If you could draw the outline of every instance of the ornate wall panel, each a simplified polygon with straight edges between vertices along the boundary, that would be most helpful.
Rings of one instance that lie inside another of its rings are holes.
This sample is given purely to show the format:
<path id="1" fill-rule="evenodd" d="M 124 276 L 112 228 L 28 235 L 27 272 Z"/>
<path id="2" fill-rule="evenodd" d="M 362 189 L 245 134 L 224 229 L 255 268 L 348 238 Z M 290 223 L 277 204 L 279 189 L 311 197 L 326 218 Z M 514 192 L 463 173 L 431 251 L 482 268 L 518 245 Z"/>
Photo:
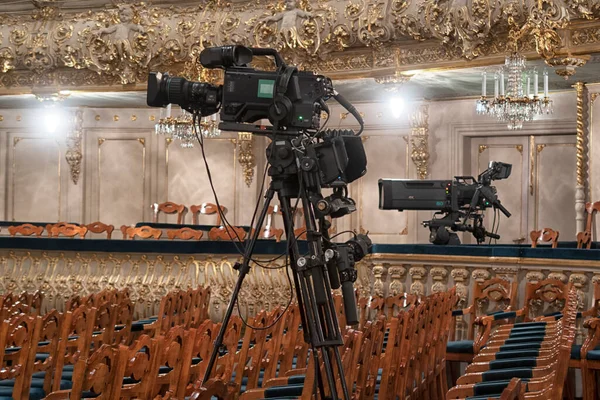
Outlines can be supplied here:
<path id="1" fill-rule="evenodd" d="M 564 207 L 569 203 L 574 204 L 576 175 L 576 165 L 572 162 L 567 162 L 563 160 L 574 160 L 576 151 L 574 141 L 575 137 L 556 140 L 536 141 L 535 197 L 534 209 L 535 229 L 549 227 L 560 231 L 560 237 L 566 240 L 576 237 L 575 210 L 574 206 Z"/>
<path id="2" fill-rule="evenodd" d="M 128 225 L 144 221 L 145 210 L 150 208 L 150 203 L 147 197 L 147 170 L 146 142 L 145 138 L 109 138 L 101 136 L 97 138 L 97 169 L 98 183 L 97 190 L 98 220 L 119 226 L 123 224 Z"/>
<path id="3" fill-rule="evenodd" d="M 380 131 L 368 131 L 363 134 L 364 145 L 368 161 L 367 174 L 354 184 L 355 191 L 353 193 L 358 204 L 358 229 L 363 232 L 368 232 L 374 241 L 378 243 L 390 242 L 399 243 L 406 239 L 402 237 L 409 234 L 408 220 L 408 212 L 401 213 L 393 211 L 379 211 L 379 203 L 378 180 L 382 178 L 409 178 L 409 163 L 413 163 L 410 159 L 408 139 L 408 132 L 382 130 Z"/>
<path id="4" fill-rule="evenodd" d="M 214 203 L 214 197 L 210 187 L 205 164 L 202 157 L 202 151 L 198 145 L 191 149 L 180 148 L 179 141 L 170 142 L 167 138 L 165 145 L 165 165 L 166 187 L 163 193 L 159 193 L 159 202 L 168 201 L 190 205 L 207 202 Z M 236 186 L 235 178 L 239 172 L 239 164 L 237 160 L 237 139 L 221 138 L 212 138 L 205 141 L 205 152 L 215 188 L 221 205 L 226 206 L 230 210 L 227 217 L 232 218 L 231 222 L 235 221 L 236 205 Z M 215 223 L 216 216 L 199 217 L 201 221 L 211 224 Z M 191 217 L 187 217 L 187 223 L 191 223 Z M 158 140 L 165 140 L 161 136 Z"/>
<path id="5" fill-rule="evenodd" d="M 24 134 L 9 134 L 10 150 L 8 171 L 10 175 L 9 179 L 10 207 L 7 219 L 18 221 L 32 221 L 49 222 L 61 220 L 61 203 L 64 188 L 61 181 L 62 151 L 56 138 L 51 136 Z"/>

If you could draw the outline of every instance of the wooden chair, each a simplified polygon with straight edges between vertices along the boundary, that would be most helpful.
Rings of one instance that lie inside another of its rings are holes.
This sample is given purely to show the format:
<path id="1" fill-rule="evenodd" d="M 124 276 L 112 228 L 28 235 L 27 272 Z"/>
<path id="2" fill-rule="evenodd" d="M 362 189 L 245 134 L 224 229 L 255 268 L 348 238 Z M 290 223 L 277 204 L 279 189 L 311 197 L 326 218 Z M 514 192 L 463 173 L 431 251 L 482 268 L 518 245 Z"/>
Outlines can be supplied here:
<path id="1" fill-rule="evenodd" d="M 0 396 L 8 396 L 20 400 L 29 398 L 30 392 L 28 384 L 27 367 L 28 361 L 31 355 L 30 350 L 33 343 L 37 343 L 37 339 L 33 334 L 39 332 L 35 328 L 37 318 L 22 314 L 13 317 L 9 320 L 4 320 L 0 322 L 0 379 L 2 384 L 6 383 L 10 386 L 0 386 Z M 32 388 L 31 391 L 34 396 L 39 396 L 43 389 L 39 388 Z"/>
<path id="2" fill-rule="evenodd" d="M 72 238 L 79 235 L 82 240 L 87 233 L 88 230 L 86 226 L 82 226 L 71 224 L 65 223 L 61 223 L 50 227 L 49 233 L 51 237 L 55 237 L 64 236 Z"/>
<path id="3" fill-rule="evenodd" d="M 34 336 L 34 344 L 31 349 L 26 371 L 27 382 L 25 384 L 26 388 L 33 387 L 42 388 L 45 394 L 49 394 L 51 391 L 53 374 L 52 370 L 56 361 L 58 345 L 60 336 L 63 318 L 62 314 L 55 310 L 51 310 L 42 317 L 37 318 Z M 37 354 L 47 354 L 47 357 L 37 358 Z"/>
<path id="4" fill-rule="evenodd" d="M 125 240 L 128 238 L 127 235 L 127 231 L 130 227 L 131 228 L 135 226 L 126 225 L 122 225 L 120 228 L 120 230 L 122 233 L 122 239 Z"/>
<path id="5" fill-rule="evenodd" d="M 61 400 L 65 399 L 74 400 L 83 398 L 84 391 L 87 396 L 102 400 L 111 400 L 121 398 L 121 385 L 122 377 L 116 376 L 119 369 L 119 349 L 114 346 L 105 345 L 103 345 L 88 358 L 78 358 L 73 374 L 73 388 L 70 390 L 55 391 L 46 397 L 47 400 Z"/>
<path id="6" fill-rule="evenodd" d="M 192 214 L 193 224 L 199 225 L 198 214 L 208 215 L 212 215 L 217 214 L 216 224 L 214 225 L 221 226 L 222 224 L 222 219 L 221 215 L 226 215 L 228 210 L 225 206 L 221 205 L 219 213 L 219 209 L 216 204 L 210 203 L 204 203 L 200 205 L 194 205 L 190 206 L 190 210 Z"/>
<path id="7" fill-rule="evenodd" d="M 111 239 L 112 233 L 114 229 L 114 226 L 105 224 L 99 221 L 85 225 L 88 231 L 93 233 L 100 234 L 106 232 L 107 238 L 109 240 Z"/>
<path id="8" fill-rule="evenodd" d="M 559 232 L 554 230 L 550 228 L 544 228 L 543 230 L 533 231 L 530 232 L 531 244 L 531 248 L 537 248 L 538 241 L 547 242 L 552 242 L 552 248 L 557 248 L 558 242 Z"/>
<path id="9" fill-rule="evenodd" d="M 279 205 L 271 205 L 268 209 L 264 227 L 262 229 L 259 235 L 259 239 L 271 239 L 275 238 L 276 242 L 280 242 L 285 229 L 280 228 L 275 228 L 275 219 L 277 215 L 282 215 Z"/>
<path id="10" fill-rule="evenodd" d="M 96 321 L 96 309 L 81 305 L 73 311 L 67 311 L 63 318 L 56 360 L 53 370 L 52 391 L 55 392 L 61 390 L 61 383 L 63 375 L 63 371 L 67 365 L 74 365 L 80 360 L 87 360 L 89 354 L 95 321 Z"/>
<path id="11" fill-rule="evenodd" d="M 187 381 L 189 374 L 189 369 L 192 362 L 192 351 L 195 333 L 195 329 L 185 330 L 183 327 L 179 326 L 170 329 L 165 335 L 157 337 L 158 345 L 157 363 L 160 366 L 158 375 L 151 384 L 149 391 L 151 399 L 161 398 L 165 399 L 172 398 L 184 398 L 183 393 L 177 393 L 182 389 L 180 385 L 180 381 Z"/>
<path id="12" fill-rule="evenodd" d="M 586 205 L 586 214 L 587 214 L 585 230 L 577 234 L 577 248 L 583 248 L 590 249 L 592 242 L 592 233 L 594 222 L 594 216 L 596 212 L 600 211 L 600 202 L 596 202 L 592 203 L 588 202 Z"/>
<path id="13" fill-rule="evenodd" d="M 119 348 L 120 357 L 119 370 L 116 375 L 124 377 L 123 384 L 120 389 L 120 398 L 123 399 L 149 398 L 149 394 L 155 378 L 158 375 L 160 366 L 157 360 L 159 349 L 159 339 L 153 339 L 146 335 L 141 335 L 133 344 L 129 346 L 121 344 Z"/>
<path id="14" fill-rule="evenodd" d="M 482 282 L 475 282 L 473 286 L 473 291 L 472 302 L 469 307 L 452 311 L 452 321 L 450 327 L 450 340 L 448 343 L 447 354 L 446 356 L 448 361 L 471 362 L 473 358 L 476 335 L 476 317 L 483 315 L 491 315 L 495 313 L 513 310 L 516 308 L 517 300 L 517 282 L 510 282 L 501 278 L 493 278 Z M 467 333 L 466 338 L 460 340 L 456 340 L 457 323 L 456 318 L 463 318 L 468 317 Z"/>
<path id="15" fill-rule="evenodd" d="M 189 240 L 191 239 L 196 240 L 200 240 L 203 236 L 203 231 L 193 229 L 186 227 L 175 230 L 168 230 L 167 235 L 170 240 L 178 239 L 183 240 Z"/>
<path id="16" fill-rule="evenodd" d="M 18 234 L 24 236 L 28 236 L 35 235 L 36 237 L 40 237 L 44 230 L 44 226 L 35 226 L 31 224 L 23 224 L 16 226 L 9 226 L 8 229 L 10 236 L 14 237 Z"/>
<path id="17" fill-rule="evenodd" d="M 59 222 L 55 224 L 47 224 L 45 228 L 46 228 L 46 230 L 48 237 L 51 237 L 52 235 L 52 228 L 56 227 L 57 228 L 68 225 L 68 223 L 66 222 Z"/>
<path id="18" fill-rule="evenodd" d="M 184 215 L 187 211 L 187 207 L 184 205 L 171 202 L 166 202 L 162 203 L 155 203 L 151 206 L 153 211 L 153 221 L 151 222 L 158 223 L 158 215 L 161 211 L 166 214 L 177 214 L 177 224 L 182 224 L 183 222 Z"/>
<path id="19" fill-rule="evenodd" d="M 162 236 L 162 232 L 160 229 L 156 229 L 149 226 L 142 226 L 140 227 L 128 227 L 126 230 L 126 235 L 127 239 L 133 239 L 137 237 L 144 239 L 148 239 L 153 238 L 151 239 L 158 240 Z"/>
<path id="20" fill-rule="evenodd" d="M 192 213 L 193 223 L 195 225 L 199 224 L 198 214 L 208 215 L 212 215 L 216 214 L 217 218 L 216 219 L 215 227 L 211 228 L 208 235 L 210 240 L 218 241 L 219 240 L 237 240 L 242 241 L 246 238 L 246 233 L 244 229 L 240 227 L 225 225 L 222 218 L 228 211 L 226 207 L 222 205 L 220 207 L 220 211 L 216 204 L 209 203 L 204 203 L 200 205 L 193 205 L 189 208 Z"/>

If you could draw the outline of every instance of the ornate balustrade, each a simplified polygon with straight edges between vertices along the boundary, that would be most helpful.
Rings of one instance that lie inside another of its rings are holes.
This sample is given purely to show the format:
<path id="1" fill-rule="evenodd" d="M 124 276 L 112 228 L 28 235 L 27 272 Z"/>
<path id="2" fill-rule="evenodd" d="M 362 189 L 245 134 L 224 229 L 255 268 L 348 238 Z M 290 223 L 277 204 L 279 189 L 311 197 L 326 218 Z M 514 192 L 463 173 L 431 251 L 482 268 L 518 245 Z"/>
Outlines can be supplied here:
<path id="1" fill-rule="evenodd" d="M 68 298 L 74 294 L 88 294 L 106 287 L 129 288 L 137 304 L 136 312 L 140 318 L 156 313 L 160 298 L 171 289 L 207 284 L 212 288 L 211 316 L 215 319 L 221 318 L 237 277 L 233 265 L 242 259 L 232 243 L 220 242 L 196 242 L 93 240 L 30 238 L 0 238 L 0 292 L 12 292 L 43 290 L 46 294 L 44 307 L 61 309 Z M 496 276 L 519 281 L 519 293 L 524 293 L 525 284 L 549 277 L 572 282 L 580 293 L 579 310 L 587 309 L 592 299 L 592 284 L 600 279 L 600 250 L 580 250 L 568 248 L 553 249 L 542 247 L 531 249 L 523 247 L 491 246 L 438 247 L 427 245 L 374 245 L 374 253 L 362 260 L 357 266 L 359 277 L 355 286 L 362 296 L 377 295 L 384 296 L 406 292 L 424 295 L 457 286 L 461 307 L 468 305 L 472 282 Z M 255 260 L 270 268 L 254 266 L 244 283 L 239 301 L 241 313 L 251 315 L 260 309 L 270 309 L 279 304 L 286 304 L 291 294 L 283 258 L 273 261 L 275 257 L 286 251 L 286 244 L 272 241 L 261 241 L 257 244 Z"/>

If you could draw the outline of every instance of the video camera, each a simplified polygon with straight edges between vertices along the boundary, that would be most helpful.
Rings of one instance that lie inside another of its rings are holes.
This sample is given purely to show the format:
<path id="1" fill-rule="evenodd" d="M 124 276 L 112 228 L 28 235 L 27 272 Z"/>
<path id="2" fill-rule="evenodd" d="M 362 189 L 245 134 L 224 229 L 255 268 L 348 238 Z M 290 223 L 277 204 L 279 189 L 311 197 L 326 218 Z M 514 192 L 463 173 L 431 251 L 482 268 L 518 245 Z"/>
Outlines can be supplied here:
<path id="1" fill-rule="evenodd" d="M 510 176 L 512 165 L 500 162 L 491 161 L 487 169 L 476 178 L 469 176 L 458 176 L 453 180 L 403 180 L 379 179 L 379 208 L 383 210 L 432 210 L 437 211 L 434 215 L 434 219 L 422 222 L 424 226 L 429 227 L 431 232 L 430 241 L 435 244 L 459 244 L 458 235 L 447 232 L 447 228 L 456 231 L 470 231 L 476 238 L 478 243 L 482 243 L 486 236 L 499 240 L 499 236 L 491 232 L 487 232 L 483 226 L 483 210 L 492 207 L 499 210 L 507 217 L 511 215 L 501 203 L 498 198 L 496 188 L 490 184 L 494 180 L 506 179 Z M 466 224 L 469 219 L 474 219 L 473 225 Z M 435 215 L 443 215 L 443 218 L 435 218 Z"/>
<path id="2" fill-rule="evenodd" d="M 223 46 L 204 49 L 200 55 L 200 62 L 204 68 L 221 68 L 225 71 L 223 85 L 218 86 L 207 83 L 189 81 L 181 77 L 170 76 L 166 73 L 150 72 L 148 80 L 147 105 L 154 107 L 163 107 L 172 103 L 193 114 L 207 116 L 221 111 L 219 129 L 227 131 L 250 132 L 257 134 L 295 137 L 306 135 L 319 141 L 313 143 L 321 175 L 321 186 L 334 187 L 338 182 L 349 183 L 366 174 L 366 157 L 360 136 L 363 124 L 362 118 L 356 109 L 334 89 L 331 80 L 324 76 L 305 71 L 298 71 L 296 67 L 287 66 L 277 51 L 273 49 L 248 48 L 241 46 Z M 319 131 L 322 112 L 330 113 L 326 101 L 333 97 L 355 117 L 362 127 L 358 134 L 351 130 L 331 130 Z M 276 66 L 276 71 L 263 71 L 248 67 L 254 56 L 273 56 Z M 282 159 L 290 159 L 293 154 L 291 140 L 287 140 L 283 143 L 274 141 L 270 147 L 280 154 Z M 272 129 L 253 123 L 265 119 L 272 123 Z"/>

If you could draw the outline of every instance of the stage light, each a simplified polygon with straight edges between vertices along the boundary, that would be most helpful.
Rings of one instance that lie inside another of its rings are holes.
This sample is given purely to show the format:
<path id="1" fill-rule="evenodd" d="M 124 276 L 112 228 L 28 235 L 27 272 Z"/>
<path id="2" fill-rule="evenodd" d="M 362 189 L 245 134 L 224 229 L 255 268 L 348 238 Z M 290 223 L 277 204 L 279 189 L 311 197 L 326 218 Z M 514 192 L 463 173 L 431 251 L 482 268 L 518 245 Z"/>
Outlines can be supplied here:
<path id="1" fill-rule="evenodd" d="M 397 96 L 390 98 L 389 103 L 390 110 L 391 110 L 394 117 L 395 118 L 399 118 L 404 110 L 405 106 L 405 102 L 404 101 L 401 97 L 395 97 Z"/>

